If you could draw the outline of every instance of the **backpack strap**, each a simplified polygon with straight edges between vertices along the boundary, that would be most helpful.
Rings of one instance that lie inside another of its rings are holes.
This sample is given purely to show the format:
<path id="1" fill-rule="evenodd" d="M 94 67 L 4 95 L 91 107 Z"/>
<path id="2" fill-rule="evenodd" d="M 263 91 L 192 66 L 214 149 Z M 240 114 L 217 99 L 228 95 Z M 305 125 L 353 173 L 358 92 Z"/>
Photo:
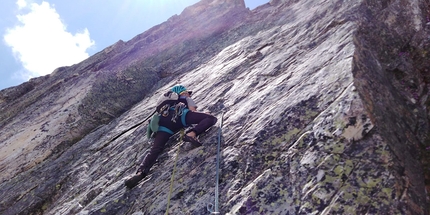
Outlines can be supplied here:
<path id="1" fill-rule="evenodd" d="M 174 132 L 166 127 L 163 126 L 159 126 L 158 131 L 162 131 L 168 133 L 172 135 L 174 134 Z"/>
<path id="2" fill-rule="evenodd" d="M 189 111 L 189 109 L 187 108 L 185 109 L 184 109 L 182 114 L 181 117 L 181 121 L 183 126 L 186 127 L 187 126 L 186 121 L 186 116 Z"/>

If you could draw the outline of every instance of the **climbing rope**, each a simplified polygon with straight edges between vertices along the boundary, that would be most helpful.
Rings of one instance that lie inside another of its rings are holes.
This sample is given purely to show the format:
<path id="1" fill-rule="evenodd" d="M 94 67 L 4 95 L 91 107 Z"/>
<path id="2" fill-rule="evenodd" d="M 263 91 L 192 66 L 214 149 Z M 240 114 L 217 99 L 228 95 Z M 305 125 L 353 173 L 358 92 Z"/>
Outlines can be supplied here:
<path id="1" fill-rule="evenodd" d="M 173 190 L 174 179 L 176 171 L 177 161 L 179 156 L 180 148 L 180 143 L 179 146 L 177 148 L 176 156 L 174 164 L 174 166 L 170 182 L 170 185 L 168 197 L 167 207 L 165 215 L 168 215 L 169 213 L 169 211 L 170 201 Z M 181 141 L 184 134 L 184 130 L 182 129 L 181 128 L 180 135 L 180 137 Z"/>
<path id="2" fill-rule="evenodd" d="M 104 145 L 106 145 L 112 142 L 124 134 L 133 129 L 139 126 L 145 122 L 153 116 L 156 112 L 155 110 L 153 113 L 149 115 L 146 119 L 135 125 L 122 132 L 113 138 L 107 143 Z"/>
<path id="3" fill-rule="evenodd" d="M 220 156 L 220 149 L 222 134 L 223 117 L 224 113 L 222 113 L 221 117 L 219 130 L 218 135 L 217 155 L 216 173 L 216 177 L 215 196 L 215 203 L 214 205 L 210 203 L 207 206 L 207 210 L 212 214 L 219 214 L 219 174 Z"/>

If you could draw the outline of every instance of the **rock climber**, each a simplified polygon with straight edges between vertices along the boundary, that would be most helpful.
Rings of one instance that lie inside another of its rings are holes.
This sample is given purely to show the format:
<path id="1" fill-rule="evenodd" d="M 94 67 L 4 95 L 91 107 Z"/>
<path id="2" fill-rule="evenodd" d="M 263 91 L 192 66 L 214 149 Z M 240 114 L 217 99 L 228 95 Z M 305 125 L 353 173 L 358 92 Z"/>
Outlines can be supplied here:
<path id="1" fill-rule="evenodd" d="M 150 169 L 155 163 L 157 158 L 162 152 L 167 142 L 172 135 L 181 129 L 191 125 L 195 125 L 192 129 L 188 130 L 181 140 L 186 142 L 190 142 L 193 148 L 200 147 L 202 145 L 197 138 L 199 134 L 203 133 L 217 122 L 217 118 L 207 113 L 197 112 L 197 106 L 191 97 L 192 91 L 188 91 L 183 85 L 176 85 L 171 90 L 179 95 L 179 102 L 177 106 L 169 109 L 168 114 L 160 114 L 158 124 L 160 128 L 159 130 L 155 132 L 153 145 L 148 153 L 143 160 L 134 176 L 125 181 L 125 185 L 129 188 L 132 188 L 148 174 Z M 181 109 L 178 115 L 178 107 Z"/>

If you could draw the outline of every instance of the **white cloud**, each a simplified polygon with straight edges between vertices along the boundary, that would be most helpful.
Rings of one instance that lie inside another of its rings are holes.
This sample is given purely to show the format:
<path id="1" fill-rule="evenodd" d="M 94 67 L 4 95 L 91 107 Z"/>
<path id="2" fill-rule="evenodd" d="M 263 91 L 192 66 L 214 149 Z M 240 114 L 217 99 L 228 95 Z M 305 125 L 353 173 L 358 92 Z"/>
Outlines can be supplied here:
<path id="1" fill-rule="evenodd" d="M 17 0 L 16 4 L 17 4 L 19 9 L 25 8 L 27 6 L 27 2 L 24 0 Z"/>
<path id="2" fill-rule="evenodd" d="M 39 76 L 48 74 L 52 72 L 57 68 L 63 66 L 69 66 L 79 62 L 89 57 L 89 54 L 85 51 L 96 43 L 90 37 L 89 31 L 85 29 L 81 32 L 75 33 L 74 35 L 66 30 L 66 26 L 61 20 L 59 15 L 53 7 L 47 2 L 43 2 L 40 4 L 32 3 L 27 6 L 25 0 L 17 0 L 17 4 L 19 8 L 29 6 L 30 11 L 30 12 L 16 16 L 20 24 L 8 29 L 4 37 L 6 44 L 11 47 L 13 52 L 26 70 L 30 73 L 29 77 Z"/>

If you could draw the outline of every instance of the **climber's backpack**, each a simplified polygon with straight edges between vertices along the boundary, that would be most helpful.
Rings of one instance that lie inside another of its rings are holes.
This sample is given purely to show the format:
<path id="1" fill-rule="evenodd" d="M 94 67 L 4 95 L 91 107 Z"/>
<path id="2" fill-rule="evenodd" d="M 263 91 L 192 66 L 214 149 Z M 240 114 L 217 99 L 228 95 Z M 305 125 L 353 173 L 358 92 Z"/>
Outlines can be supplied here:
<path id="1" fill-rule="evenodd" d="M 169 108 L 179 103 L 179 95 L 176 93 L 172 91 L 169 91 L 160 96 L 160 97 L 157 102 L 156 111 L 159 114 L 163 114 L 163 112 L 168 111 Z"/>
<path id="2" fill-rule="evenodd" d="M 153 134 L 159 130 L 158 122 L 159 122 L 161 116 L 167 116 L 169 113 L 169 109 L 179 103 L 179 95 L 176 93 L 172 91 L 168 91 L 160 96 L 157 102 L 156 111 L 157 112 L 151 119 L 147 129 L 147 137 L 149 138 L 153 137 Z"/>

